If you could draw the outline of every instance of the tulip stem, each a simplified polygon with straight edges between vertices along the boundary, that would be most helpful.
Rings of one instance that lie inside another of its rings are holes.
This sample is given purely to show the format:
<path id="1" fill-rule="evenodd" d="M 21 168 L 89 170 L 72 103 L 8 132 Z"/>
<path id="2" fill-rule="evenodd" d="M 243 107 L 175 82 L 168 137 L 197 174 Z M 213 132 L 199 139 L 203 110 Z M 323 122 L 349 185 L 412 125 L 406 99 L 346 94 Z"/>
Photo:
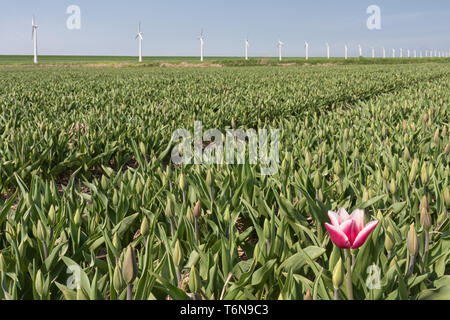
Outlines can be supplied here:
<path id="1" fill-rule="evenodd" d="M 352 264 L 350 250 L 351 249 L 346 249 L 346 256 L 347 274 L 347 284 L 348 296 L 348 300 L 354 300 L 353 295 L 352 276 L 351 266 Z"/>
<path id="2" fill-rule="evenodd" d="M 195 237 L 195 241 L 198 246 L 199 244 L 199 239 L 198 222 L 198 218 L 196 217 L 194 217 L 194 225 Z"/>
<path id="3" fill-rule="evenodd" d="M 411 276 L 414 270 L 415 258 L 415 256 L 411 255 L 410 256 L 410 263 L 407 275 L 407 277 Z"/>
<path id="4" fill-rule="evenodd" d="M 127 300 L 131 300 L 133 299 L 132 296 L 132 284 L 128 284 L 127 287 Z"/>

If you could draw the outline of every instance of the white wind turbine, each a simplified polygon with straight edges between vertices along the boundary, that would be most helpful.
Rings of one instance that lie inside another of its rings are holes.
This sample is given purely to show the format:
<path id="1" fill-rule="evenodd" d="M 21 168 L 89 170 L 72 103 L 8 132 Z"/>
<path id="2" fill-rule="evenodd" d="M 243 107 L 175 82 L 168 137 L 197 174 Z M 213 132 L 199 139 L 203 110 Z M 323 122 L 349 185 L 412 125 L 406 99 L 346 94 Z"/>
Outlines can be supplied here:
<path id="1" fill-rule="evenodd" d="M 410 58 L 410 49 L 407 49 L 407 57 Z"/>
<path id="2" fill-rule="evenodd" d="M 200 45 L 201 47 L 200 50 L 201 48 L 200 59 L 202 63 L 204 60 L 204 41 L 203 30 L 202 28 L 201 33 L 198 39 L 199 41 L 200 39 Z"/>
<path id="3" fill-rule="evenodd" d="M 383 52 L 383 58 L 386 58 L 386 48 L 384 47 L 382 48 Z"/>
<path id="4" fill-rule="evenodd" d="M 400 58 L 403 58 L 403 48 L 400 48 Z"/>
<path id="5" fill-rule="evenodd" d="M 414 54 L 413 52 L 414 58 L 417 58 L 417 50 L 414 50 Z"/>
<path id="6" fill-rule="evenodd" d="M 307 61 L 309 58 L 309 44 L 306 40 L 305 43 L 305 57 Z"/>
<path id="7" fill-rule="evenodd" d="M 32 37 L 34 44 L 34 64 L 37 64 L 38 62 L 38 54 L 37 37 L 37 31 L 38 27 L 35 23 L 35 19 L 33 14 L 32 21 Z"/>
<path id="8" fill-rule="evenodd" d="M 396 51 L 394 47 L 392 50 L 392 58 L 395 58 L 396 57 L 395 53 L 396 55 Z"/>
<path id="9" fill-rule="evenodd" d="M 279 57 L 279 61 L 282 61 L 282 48 L 284 45 L 284 43 L 280 40 L 278 40 Z"/>
<path id="10" fill-rule="evenodd" d="M 359 51 L 359 57 L 362 57 L 363 55 L 362 50 L 362 46 L 360 45 L 358 45 Z"/>
<path id="11" fill-rule="evenodd" d="M 249 46 L 248 34 L 245 40 L 244 39 L 245 43 L 245 60 L 248 60 L 248 51 L 250 44 Z"/>
<path id="12" fill-rule="evenodd" d="M 330 46 L 327 42 L 326 44 L 327 54 L 327 58 L 330 59 Z"/>
<path id="13" fill-rule="evenodd" d="M 375 58 L 375 49 L 376 48 L 372 47 L 372 58 Z"/>
<path id="14" fill-rule="evenodd" d="M 143 34 L 141 30 L 141 23 L 139 22 L 138 32 L 135 39 L 138 39 L 139 45 L 139 62 L 142 62 L 142 50 Z"/>
<path id="15" fill-rule="evenodd" d="M 344 54 L 346 60 L 347 58 L 348 60 L 348 46 L 346 43 L 344 47 L 345 51 L 345 56 Z"/>

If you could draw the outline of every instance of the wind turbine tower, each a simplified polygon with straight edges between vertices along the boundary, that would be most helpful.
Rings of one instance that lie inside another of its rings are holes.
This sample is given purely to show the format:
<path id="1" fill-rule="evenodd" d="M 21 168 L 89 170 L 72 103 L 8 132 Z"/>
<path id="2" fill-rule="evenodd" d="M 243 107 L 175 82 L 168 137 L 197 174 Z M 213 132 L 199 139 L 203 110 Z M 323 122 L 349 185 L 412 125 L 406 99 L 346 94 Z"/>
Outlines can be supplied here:
<path id="1" fill-rule="evenodd" d="M 201 46 L 200 59 L 202 63 L 204 60 L 204 43 L 203 28 L 201 31 L 200 37 L 198 38 L 200 41 L 200 48 Z"/>
<path id="2" fill-rule="evenodd" d="M 330 59 L 330 46 L 327 42 L 326 44 L 327 54 L 327 58 Z"/>
<path id="3" fill-rule="evenodd" d="M 138 39 L 139 45 L 139 61 L 141 64 L 142 60 L 142 50 L 143 34 L 141 30 L 141 23 L 139 23 L 138 32 L 135 39 Z"/>
<path id="4" fill-rule="evenodd" d="M 250 45 L 249 44 L 248 35 L 245 40 L 245 60 L 248 60 L 248 50 Z"/>
<path id="5" fill-rule="evenodd" d="M 305 41 L 305 57 L 307 61 L 309 58 L 309 43 Z"/>
<path id="6" fill-rule="evenodd" d="M 284 43 L 280 40 L 278 40 L 279 57 L 279 61 L 282 61 L 282 48 L 284 45 Z"/>
<path id="7" fill-rule="evenodd" d="M 32 37 L 34 45 L 34 64 L 37 64 L 38 62 L 38 53 L 37 36 L 37 31 L 38 27 L 35 23 L 35 19 L 33 14 L 32 21 Z"/>

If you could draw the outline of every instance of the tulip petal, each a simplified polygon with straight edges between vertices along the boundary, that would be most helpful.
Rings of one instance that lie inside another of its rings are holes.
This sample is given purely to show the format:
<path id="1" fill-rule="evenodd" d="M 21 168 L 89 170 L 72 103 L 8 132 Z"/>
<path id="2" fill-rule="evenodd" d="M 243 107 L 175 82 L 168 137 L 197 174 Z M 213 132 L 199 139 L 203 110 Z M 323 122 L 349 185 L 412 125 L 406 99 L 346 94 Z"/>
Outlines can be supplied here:
<path id="1" fill-rule="evenodd" d="M 363 229 L 357 236 L 354 242 L 353 241 L 352 249 L 357 249 L 361 247 L 365 242 L 370 234 L 377 226 L 379 222 L 380 221 L 373 221 L 369 223 L 363 228 Z"/>
<path id="2" fill-rule="evenodd" d="M 350 242 L 352 244 L 358 234 L 356 225 L 354 221 L 350 219 L 340 225 L 340 230 L 346 235 Z"/>
<path id="3" fill-rule="evenodd" d="M 344 248 L 346 249 L 351 247 L 351 244 L 346 234 L 338 227 L 333 226 L 325 222 L 325 226 L 328 232 L 333 243 L 340 248 Z"/>
<path id="4" fill-rule="evenodd" d="M 364 211 L 360 209 L 356 209 L 351 215 L 350 218 L 355 221 L 356 227 L 357 227 L 357 231 L 358 233 L 362 231 L 364 227 Z"/>
<path id="5" fill-rule="evenodd" d="M 330 211 L 328 211 L 328 215 L 330 219 L 332 225 L 336 227 L 338 227 L 340 225 L 340 221 L 338 216 L 336 212 Z"/>
<path id="6" fill-rule="evenodd" d="M 338 209 L 337 215 L 339 216 L 340 222 L 341 224 L 350 218 L 350 215 L 348 213 L 345 208 L 342 207 Z"/>

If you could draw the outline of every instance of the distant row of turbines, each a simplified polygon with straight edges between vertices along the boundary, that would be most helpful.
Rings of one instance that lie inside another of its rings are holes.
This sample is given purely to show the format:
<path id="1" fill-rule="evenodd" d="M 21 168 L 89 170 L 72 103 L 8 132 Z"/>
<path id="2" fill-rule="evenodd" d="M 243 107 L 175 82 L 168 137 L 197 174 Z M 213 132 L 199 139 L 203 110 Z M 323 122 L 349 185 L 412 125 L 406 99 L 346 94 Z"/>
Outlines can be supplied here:
<path id="1" fill-rule="evenodd" d="M 430 58 L 435 57 L 450 57 L 450 51 L 432 50 L 414 50 L 406 49 L 404 53 L 403 47 L 399 49 L 399 55 L 397 56 L 395 48 L 392 48 L 392 58 L 421 58 L 426 57 Z M 34 63 L 38 64 L 38 55 L 37 32 L 38 27 L 35 22 L 35 18 L 33 15 L 32 20 L 32 37 L 34 45 Z M 138 51 L 139 57 L 139 62 L 142 62 L 143 56 L 143 33 L 141 27 L 141 23 L 139 23 L 138 30 L 136 37 L 139 47 Z M 203 29 L 202 29 L 199 37 L 197 38 L 200 42 L 200 61 L 204 62 L 204 51 L 205 39 Z M 278 40 L 277 47 L 278 47 L 279 61 L 283 60 L 283 54 L 282 50 L 285 44 L 280 40 Z M 249 49 L 250 45 L 248 35 L 245 40 L 245 60 L 249 60 Z M 305 57 L 307 61 L 309 58 L 309 51 L 310 47 L 309 43 L 305 40 Z M 349 47 L 346 43 L 344 46 L 344 58 L 349 59 Z M 325 45 L 327 58 L 330 60 L 331 56 L 330 46 L 327 42 Z M 363 49 L 361 45 L 358 45 L 359 57 L 363 57 Z M 382 57 L 387 59 L 387 52 L 385 47 L 382 47 Z M 374 58 L 376 57 L 375 47 L 371 47 L 371 57 Z"/>

